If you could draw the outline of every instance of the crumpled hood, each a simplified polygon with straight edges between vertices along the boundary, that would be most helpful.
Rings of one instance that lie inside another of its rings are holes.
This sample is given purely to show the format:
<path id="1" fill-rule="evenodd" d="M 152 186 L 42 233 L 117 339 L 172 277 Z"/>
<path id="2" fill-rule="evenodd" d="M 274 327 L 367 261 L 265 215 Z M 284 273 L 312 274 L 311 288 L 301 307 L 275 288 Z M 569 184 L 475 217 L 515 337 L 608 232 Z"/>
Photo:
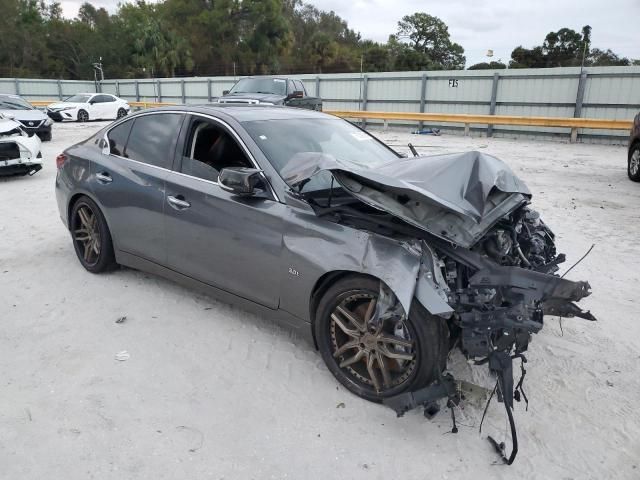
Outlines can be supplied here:
<path id="1" fill-rule="evenodd" d="M 341 162 L 327 155 L 309 153 L 299 155 L 292 159 L 282 173 L 286 182 L 293 186 L 323 170 L 329 170 L 344 189 L 363 202 L 394 215 L 409 223 L 432 234 L 468 248 L 484 235 L 494 223 L 530 199 L 531 193 L 527 187 L 503 161 L 484 153 L 472 151 L 461 153 L 400 159 L 372 169 L 351 163 Z"/>
<path id="2" fill-rule="evenodd" d="M 267 102 L 275 104 L 280 104 L 284 102 L 286 96 L 273 94 L 249 93 L 233 93 L 218 98 L 217 103 L 232 103 L 236 101 L 239 102 L 245 100 L 253 100 L 259 102 Z"/>
<path id="3" fill-rule="evenodd" d="M 4 135 L 15 130 L 15 129 L 19 129 L 23 126 L 21 124 L 12 119 L 6 118 L 0 118 L 0 136 Z"/>

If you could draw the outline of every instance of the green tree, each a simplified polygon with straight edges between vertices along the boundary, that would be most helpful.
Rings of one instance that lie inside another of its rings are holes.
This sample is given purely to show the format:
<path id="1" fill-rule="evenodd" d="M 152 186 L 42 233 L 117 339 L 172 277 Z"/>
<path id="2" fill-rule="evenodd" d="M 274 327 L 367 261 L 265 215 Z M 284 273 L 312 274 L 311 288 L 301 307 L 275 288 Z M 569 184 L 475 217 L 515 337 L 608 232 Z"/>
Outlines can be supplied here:
<path id="1" fill-rule="evenodd" d="M 400 40 L 405 39 L 409 41 L 409 45 L 417 52 L 424 53 L 429 60 L 429 69 L 463 69 L 466 61 L 463 46 L 451 41 L 447 25 L 440 18 L 424 13 L 415 13 L 404 17 L 398 23 L 396 38 Z"/>
<path id="2" fill-rule="evenodd" d="M 188 70 L 193 67 L 190 48 L 185 40 L 179 36 L 164 23 L 158 5 L 148 4 L 141 0 L 134 4 L 123 4 L 118 13 L 120 27 L 127 33 L 129 49 L 128 57 L 135 68 L 133 72 L 136 76 L 174 76 L 176 68 L 180 67 Z"/>
<path id="3" fill-rule="evenodd" d="M 497 69 L 506 69 L 506 65 L 500 61 L 491 61 L 489 62 L 481 62 L 468 67 L 468 70 L 476 70 Z"/>
<path id="4" fill-rule="evenodd" d="M 551 32 L 546 36 L 542 45 L 529 49 L 519 46 L 512 51 L 509 67 L 514 68 L 540 68 L 555 67 L 578 66 L 582 65 L 591 66 L 630 65 L 629 59 L 620 57 L 609 49 L 605 51 L 597 48 L 591 49 L 591 27 L 587 25 L 582 28 L 581 33 L 568 28 L 563 28 L 555 32 Z"/>
<path id="5" fill-rule="evenodd" d="M 591 50 L 588 57 L 587 63 L 591 66 L 627 66 L 631 64 L 631 62 L 628 58 L 619 56 L 613 52 L 609 48 L 605 51 L 596 48 Z"/>

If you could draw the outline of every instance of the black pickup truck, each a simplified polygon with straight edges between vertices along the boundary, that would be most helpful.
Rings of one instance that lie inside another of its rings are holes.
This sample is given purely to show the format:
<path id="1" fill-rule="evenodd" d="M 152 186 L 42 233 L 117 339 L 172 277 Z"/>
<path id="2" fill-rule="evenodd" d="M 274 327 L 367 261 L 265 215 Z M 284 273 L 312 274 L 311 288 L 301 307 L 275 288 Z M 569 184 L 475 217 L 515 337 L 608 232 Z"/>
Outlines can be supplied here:
<path id="1" fill-rule="evenodd" d="M 283 105 L 292 107 L 305 108 L 320 111 L 322 110 L 322 101 L 320 98 L 309 96 L 301 80 L 280 77 L 268 76 L 261 76 L 259 77 L 248 77 L 240 80 L 228 91 L 223 92 L 223 96 L 218 98 L 215 102 L 222 103 L 239 103 L 254 104 Z"/>

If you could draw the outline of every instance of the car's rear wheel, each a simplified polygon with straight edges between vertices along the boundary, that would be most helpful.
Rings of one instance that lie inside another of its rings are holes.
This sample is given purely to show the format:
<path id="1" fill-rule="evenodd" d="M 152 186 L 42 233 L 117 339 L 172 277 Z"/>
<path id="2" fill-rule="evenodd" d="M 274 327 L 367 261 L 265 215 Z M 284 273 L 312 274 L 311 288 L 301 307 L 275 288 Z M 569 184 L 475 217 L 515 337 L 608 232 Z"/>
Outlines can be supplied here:
<path id="1" fill-rule="evenodd" d="M 430 315 L 419 303 L 414 301 L 410 316 L 406 318 L 401 307 L 398 315 L 392 315 L 382 321 L 375 321 L 382 309 L 377 307 L 380 299 L 380 281 L 373 278 L 359 275 L 341 279 L 328 289 L 318 305 L 315 327 L 316 340 L 324 361 L 337 380 L 353 393 L 365 399 L 376 402 L 403 392 L 416 390 L 433 382 L 445 367 L 448 350 L 448 330 L 443 319 Z"/>
<path id="2" fill-rule="evenodd" d="M 628 161 L 628 175 L 631 180 L 636 182 L 640 182 L 640 143 L 636 143 L 636 144 L 632 146 L 629 152 Z"/>
<path id="3" fill-rule="evenodd" d="M 88 112 L 87 112 L 84 110 L 79 110 L 77 116 L 78 121 L 81 122 L 86 122 L 90 119 L 89 118 Z"/>
<path id="4" fill-rule="evenodd" d="M 73 206 L 70 217 L 71 232 L 75 251 L 81 264 L 87 270 L 93 273 L 99 273 L 111 269 L 116 265 L 111 236 L 105 220 L 98 206 L 89 197 L 80 197 Z"/>
<path id="5" fill-rule="evenodd" d="M 119 119 L 124 117 L 127 115 L 127 111 L 123 108 L 120 108 L 117 112 L 117 119 Z"/>

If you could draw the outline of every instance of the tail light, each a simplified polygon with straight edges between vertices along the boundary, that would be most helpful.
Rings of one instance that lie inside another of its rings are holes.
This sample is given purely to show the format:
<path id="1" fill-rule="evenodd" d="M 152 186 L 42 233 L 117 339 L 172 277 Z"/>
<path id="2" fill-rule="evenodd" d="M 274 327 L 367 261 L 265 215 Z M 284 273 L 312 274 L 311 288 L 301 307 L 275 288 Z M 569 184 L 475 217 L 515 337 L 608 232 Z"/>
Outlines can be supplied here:
<path id="1" fill-rule="evenodd" d="M 63 152 L 56 157 L 56 167 L 59 169 L 61 169 L 68 158 Z"/>

